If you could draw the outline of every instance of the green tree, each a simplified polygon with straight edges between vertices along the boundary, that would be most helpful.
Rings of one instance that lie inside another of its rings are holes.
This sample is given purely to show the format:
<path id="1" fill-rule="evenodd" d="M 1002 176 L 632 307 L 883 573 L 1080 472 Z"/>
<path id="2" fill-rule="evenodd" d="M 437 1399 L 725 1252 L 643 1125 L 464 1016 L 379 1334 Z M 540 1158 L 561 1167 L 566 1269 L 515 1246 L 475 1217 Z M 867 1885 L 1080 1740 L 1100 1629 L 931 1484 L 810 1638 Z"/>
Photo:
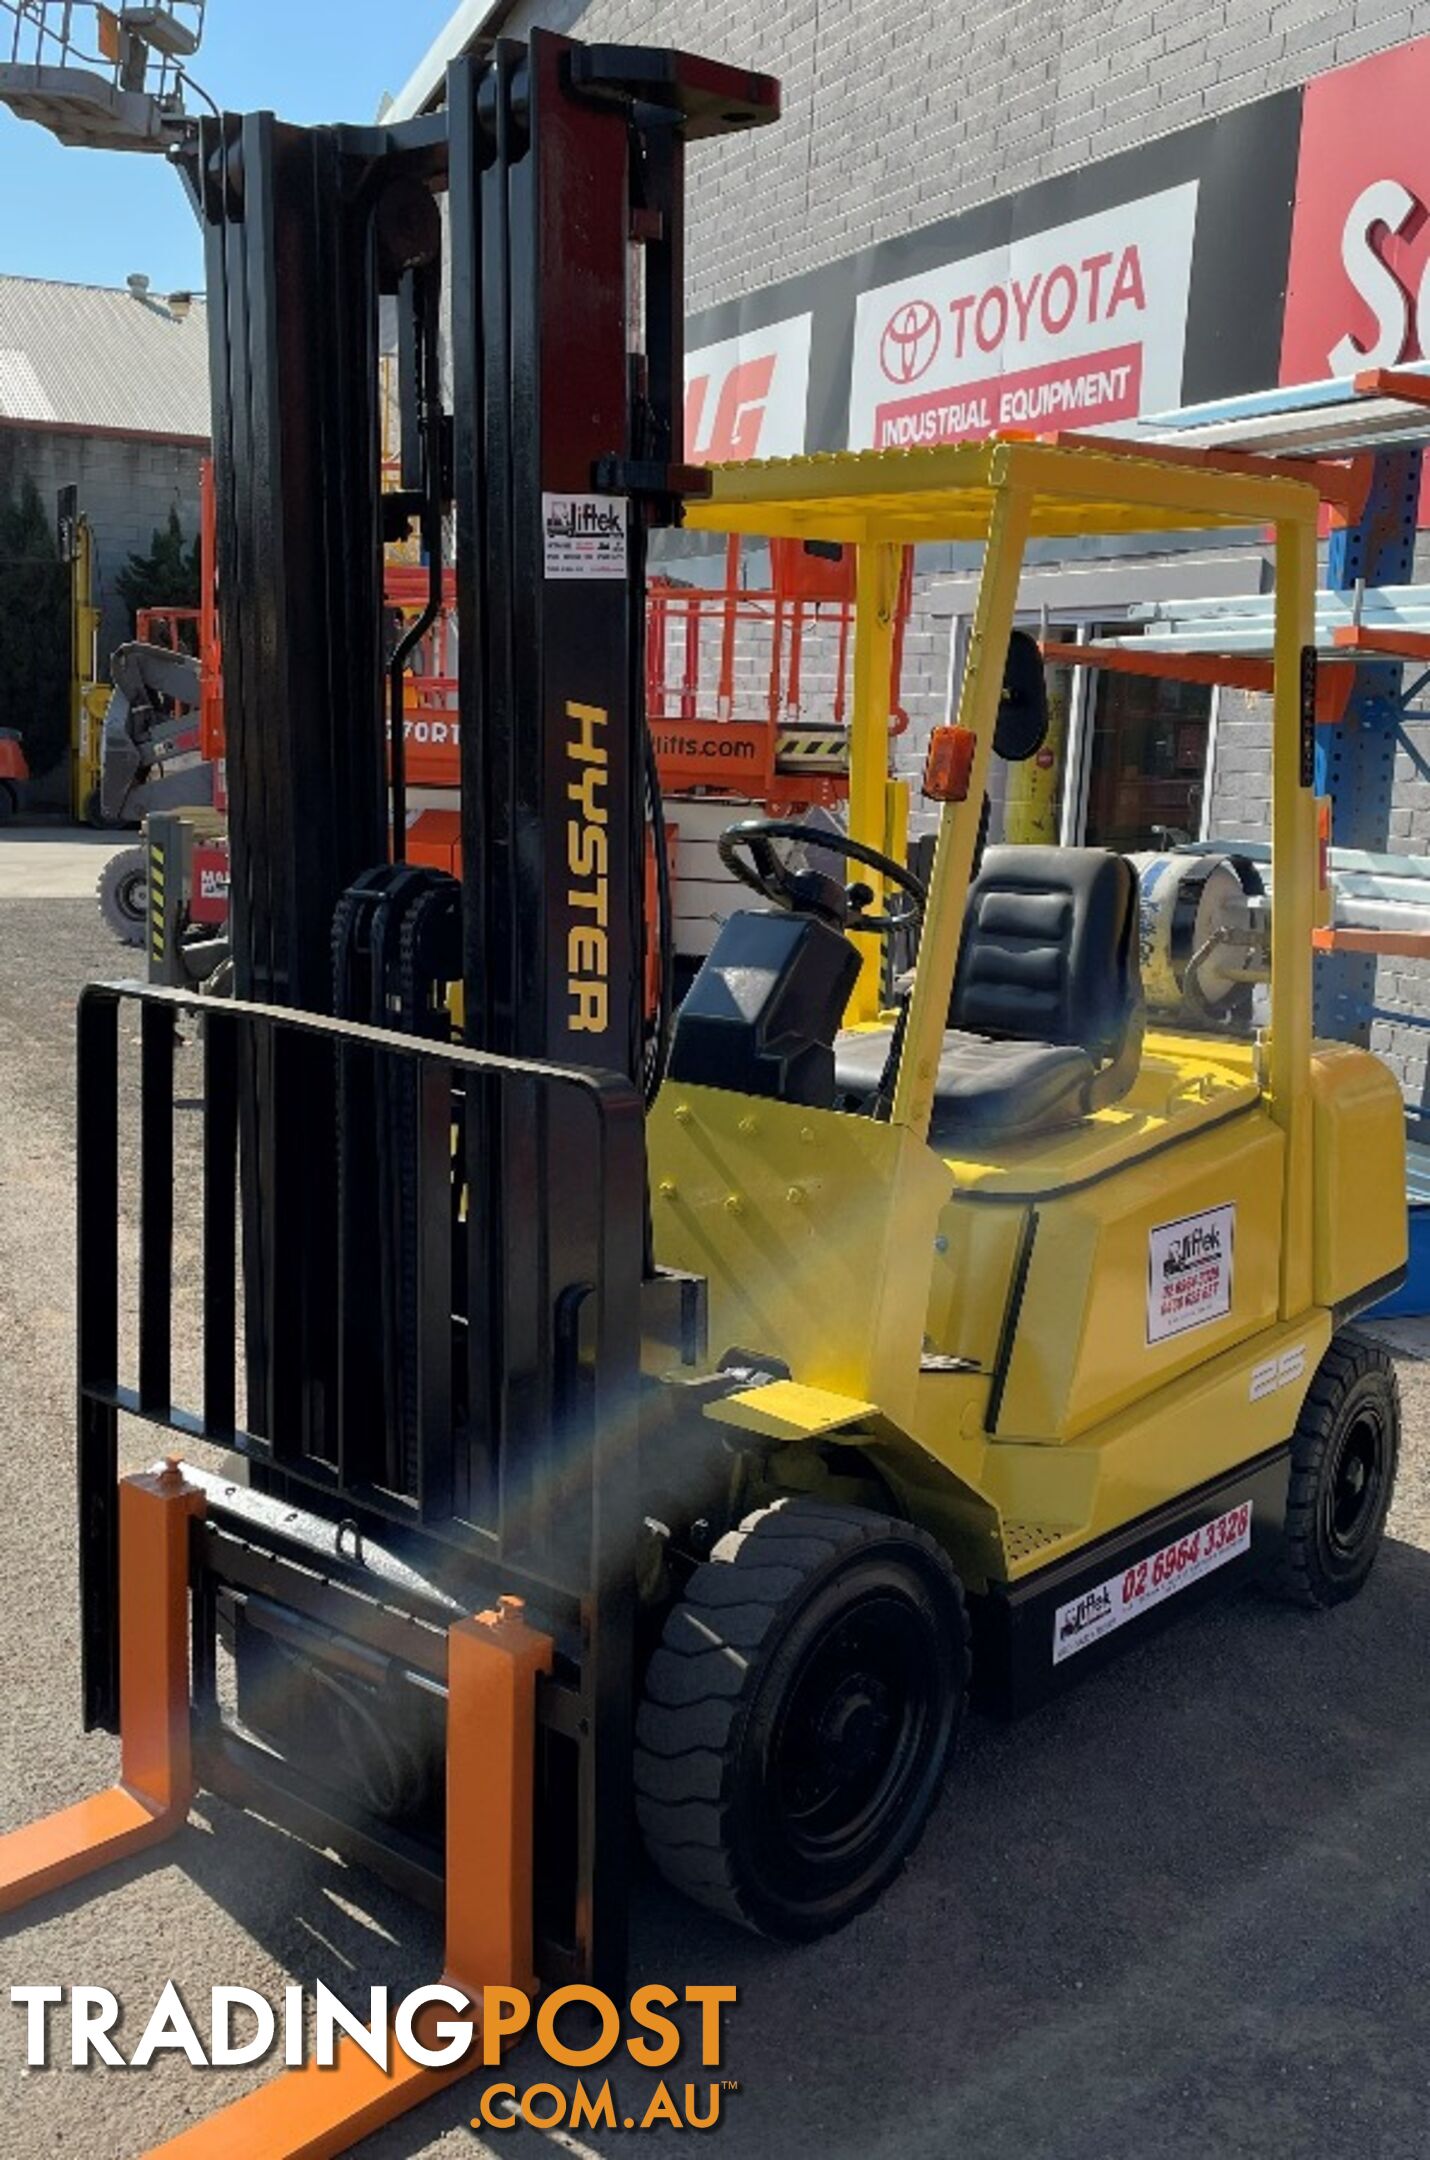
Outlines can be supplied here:
<path id="1" fill-rule="evenodd" d="M 32 479 L 25 477 L 16 492 L 0 499 L 0 725 L 20 731 L 31 773 L 38 776 L 54 768 L 67 754 L 70 724 L 71 624 L 68 568 L 60 560 L 52 524 Z"/>
<path id="2" fill-rule="evenodd" d="M 200 605 L 201 585 L 200 539 L 186 546 L 177 508 L 170 509 L 167 525 L 154 529 L 149 554 L 133 553 L 114 581 L 116 590 L 130 610 L 132 634 L 138 611 L 143 608 L 196 608 Z"/>

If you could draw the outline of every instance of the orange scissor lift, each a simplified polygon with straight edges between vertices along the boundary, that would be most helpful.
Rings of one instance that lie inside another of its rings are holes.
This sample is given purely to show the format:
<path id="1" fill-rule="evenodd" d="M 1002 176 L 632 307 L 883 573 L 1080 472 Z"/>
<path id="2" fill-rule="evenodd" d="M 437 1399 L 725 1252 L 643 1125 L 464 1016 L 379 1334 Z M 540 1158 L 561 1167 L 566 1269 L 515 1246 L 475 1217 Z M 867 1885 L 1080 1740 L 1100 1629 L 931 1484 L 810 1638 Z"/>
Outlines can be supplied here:
<path id="1" fill-rule="evenodd" d="M 753 577 L 738 534 L 726 539 L 721 583 L 704 587 L 653 575 L 649 587 L 646 663 L 647 705 L 661 789 L 668 802 L 703 798 L 759 804 L 771 816 L 793 816 L 849 801 L 860 835 L 903 856 L 907 795 L 886 803 L 888 752 L 883 741 L 871 745 L 867 791 L 851 777 L 856 551 L 775 540 L 769 548 L 768 573 Z M 455 571 L 447 570 L 440 614 L 412 657 L 405 695 L 408 860 L 460 875 L 460 733 Z M 225 809 L 223 684 L 214 579 L 213 470 L 206 460 L 202 480 L 203 597 L 199 609 L 149 609 L 138 619 L 139 640 L 197 653 L 201 679 L 200 743 L 215 772 L 215 808 Z M 913 550 L 905 548 L 878 565 L 892 625 L 887 741 L 898 739 L 910 725 L 902 689 L 905 642 L 913 593 Z M 227 842 L 221 835 L 198 837 L 191 853 L 187 918 L 211 931 L 221 928 L 227 913 Z M 421 615 L 428 602 L 427 569 L 417 560 L 388 559 L 383 585 L 394 634 Z M 677 875 L 681 826 L 667 822 L 667 846 L 672 878 Z M 658 920 L 654 857 L 647 879 L 647 920 Z M 653 949 L 649 961 L 652 997 L 660 962 Z"/>
<path id="2" fill-rule="evenodd" d="M 770 542 L 768 577 L 750 582 L 738 533 L 726 539 L 723 582 L 711 588 L 654 576 L 650 583 L 646 674 L 647 708 L 663 790 L 672 797 L 700 790 L 762 803 L 773 816 L 836 803 L 848 795 L 856 571 L 853 549 L 817 547 L 783 539 Z M 906 732 L 910 719 L 901 699 L 904 644 L 912 597 L 913 550 L 899 550 L 894 594 L 889 726 L 891 738 Z"/>

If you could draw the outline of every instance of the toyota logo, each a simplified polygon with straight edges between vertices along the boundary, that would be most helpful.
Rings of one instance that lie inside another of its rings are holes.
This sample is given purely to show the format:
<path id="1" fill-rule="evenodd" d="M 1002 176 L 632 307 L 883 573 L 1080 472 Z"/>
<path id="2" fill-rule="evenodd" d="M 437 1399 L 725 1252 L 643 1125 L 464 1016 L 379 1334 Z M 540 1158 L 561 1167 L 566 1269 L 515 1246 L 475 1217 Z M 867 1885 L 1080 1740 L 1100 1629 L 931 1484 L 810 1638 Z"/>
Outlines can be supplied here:
<path id="1" fill-rule="evenodd" d="M 883 373 L 892 384 L 907 385 L 921 378 L 933 363 L 941 343 L 941 323 L 935 307 L 925 299 L 914 299 L 899 305 L 883 331 L 880 347 L 880 362 Z"/>

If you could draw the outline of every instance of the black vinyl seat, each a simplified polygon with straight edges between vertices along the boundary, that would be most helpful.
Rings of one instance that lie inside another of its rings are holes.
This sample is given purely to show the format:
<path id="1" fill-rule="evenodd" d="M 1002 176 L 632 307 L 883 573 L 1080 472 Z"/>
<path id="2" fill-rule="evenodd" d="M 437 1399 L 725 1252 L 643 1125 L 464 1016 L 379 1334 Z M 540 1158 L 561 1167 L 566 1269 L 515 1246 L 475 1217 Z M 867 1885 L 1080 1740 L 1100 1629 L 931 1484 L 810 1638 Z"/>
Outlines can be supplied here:
<path id="1" fill-rule="evenodd" d="M 1142 1000 L 1137 936 L 1138 890 L 1135 873 L 1125 859 L 1104 850 L 1025 846 L 989 847 L 968 898 L 963 944 L 935 1091 L 932 1140 L 1018 1138 L 1072 1123 L 1126 1095 L 1138 1072 L 1142 1037 Z M 866 1105 L 878 1086 L 890 1053 L 891 1029 L 845 1034 L 835 1044 L 836 1088 L 847 1108 Z"/>

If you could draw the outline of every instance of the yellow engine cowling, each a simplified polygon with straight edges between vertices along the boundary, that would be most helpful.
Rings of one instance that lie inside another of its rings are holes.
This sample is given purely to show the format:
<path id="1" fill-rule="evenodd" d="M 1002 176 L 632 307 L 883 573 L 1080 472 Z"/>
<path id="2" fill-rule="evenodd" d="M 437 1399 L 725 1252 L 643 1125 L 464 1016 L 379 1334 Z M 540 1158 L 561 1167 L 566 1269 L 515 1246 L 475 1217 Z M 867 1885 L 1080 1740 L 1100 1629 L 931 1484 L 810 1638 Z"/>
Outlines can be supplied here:
<path id="1" fill-rule="evenodd" d="M 1331 1310 L 1363 1302 L 1366 1289 L 1386 1282 L 1406 1266 L 1408 1247 L 1404 1106 L 1397 1082 L 1380 1059 L 1365 1050 L 1339 1043 L 1317 1043 L 1312 1059 L 1314 1234 L 1314 1299 Z"/>

